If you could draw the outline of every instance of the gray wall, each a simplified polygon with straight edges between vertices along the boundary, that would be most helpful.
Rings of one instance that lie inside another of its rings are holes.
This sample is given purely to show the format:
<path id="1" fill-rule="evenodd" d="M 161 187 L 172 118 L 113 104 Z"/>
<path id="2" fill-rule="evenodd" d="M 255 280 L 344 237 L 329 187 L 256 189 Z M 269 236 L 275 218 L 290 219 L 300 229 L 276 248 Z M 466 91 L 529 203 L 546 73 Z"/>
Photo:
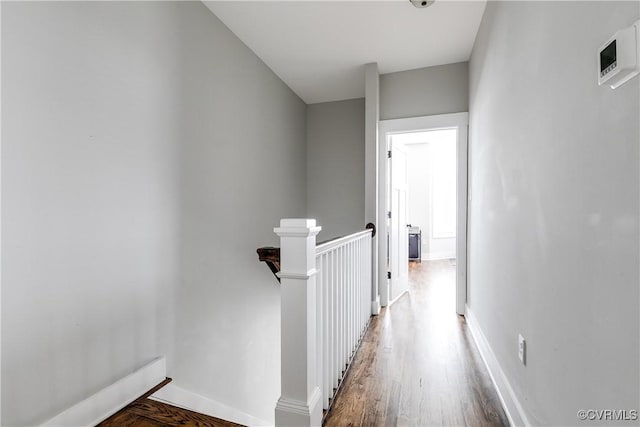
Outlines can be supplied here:
<path id="1" fill-rule="evenodd" d="M 316 219 L 323 229 L 318 237 L 319 241 L 325 240 L 363 230 L 365 226 L 364 213 L 364 98 L 351 100 L 314 104 L 307 106 L 307 216 Z"/>
<path id="2" fill-rule="evenodd" d="M 470 114 L 471 188 L 469 252 L 469 304 L 531 422 L 536 425 L 578 425 L 577 409 L 639 409 L 639 347 L 639 156 L 640 78 L 636 78 L 616 90 L 597 85 L 596 51 L 617 30 L 627 26 L 640 16 L 638 2 L 489 2 L 470 61 Z M 518 332 L 527 340 L 528 362 L 526 368 L 518 361 Z"/>
<path id="3" fill-rule="evenodd" d="M 280 217 L 305 214 L 305 105 L 199 2 L 81 3 L 15 3 L 3 3 L 2 24 L 2 262 L 2 425 L 36 425 L 162 354 L 169 355 L 169 373 L 178 385 L 270 421 L 279 391 L 279 292 L 267 267 L 256 262 L 255 248 L 278 242 L 272 230 Z"/>
<path id="4" fill-rule="evenodd" d="M 280 395 L 280 296 L 278 284 L 266 265 L 257 261 L 256 247 L 280 244 L 273 230 L 281 218 L 305 216 L 305 152 L 305 104 L 280 80 L 213 15 L 199 2 L 181 9 L 182 31 L 187 43 L 181 59 L 185 103 L 182 120 L 184 138 L 181 142 L 181 208 L 180 283 L 176 293 L 176 355 L 173 370 L 177 385 L 212 398 L 261 419 L 273 422 L 275 404 Z"/>
<path id="5" fill-rule="evenodd" d="M 36 425 L 167 351 L 170 337 L 167 333 L 171 313 L 167 306 L 169 289 L 175 283 L 177 260 L 177 154 L 179 83 L 173 77 L 177 67 L 174 54 L 179 48 L 179 41 L 171 30 L 171 8 L 166 6 L 84 3 L 3 3 L 2 8 L 2 259 L 2 426 Z"/>
<path id="6" fill-rule="evenodd" d="M 468 112 L 468 62 L 457 63 L 380 75 L 380 120 L 462 112 Z"/>

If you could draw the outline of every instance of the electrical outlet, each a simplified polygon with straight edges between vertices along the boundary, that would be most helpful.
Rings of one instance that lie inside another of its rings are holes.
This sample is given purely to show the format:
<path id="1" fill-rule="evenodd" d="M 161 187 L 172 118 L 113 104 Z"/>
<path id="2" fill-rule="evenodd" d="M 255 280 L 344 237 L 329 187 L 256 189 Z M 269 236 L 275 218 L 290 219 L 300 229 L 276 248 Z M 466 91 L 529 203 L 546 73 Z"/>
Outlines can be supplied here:
<path id="1" fill-rule="evenodd" d="M 518 354 L 519 358 L 523 365 L 526 365 L 526 342 L 522 335 L 520 334 L 519 333 L 518 339 L 519 343 L 518 348 Z"/>

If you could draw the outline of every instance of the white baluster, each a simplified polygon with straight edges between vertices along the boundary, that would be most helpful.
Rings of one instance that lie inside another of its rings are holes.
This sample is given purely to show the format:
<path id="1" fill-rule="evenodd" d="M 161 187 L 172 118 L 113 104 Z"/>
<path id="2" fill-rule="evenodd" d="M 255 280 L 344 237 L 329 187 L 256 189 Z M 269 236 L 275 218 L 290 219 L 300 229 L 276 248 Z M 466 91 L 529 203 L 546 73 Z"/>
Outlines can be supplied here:
<path id="1" fill-rule="evenodd" d="M 355 254 L 354 258 L 355 268 L 355 296 L 354 307 L 355 311 L 354 316 L 355 321 L 354 330 L 354 334 L 355 338 L 354 349 L 359 341 L 360 310 L 360 286 L 361 282 L 360 271 L 361 266 L 360 249 L 360 238 L 358 241 L 354 242 L 354 248 Z"/>
<path id="2" fill-rule="evenodd" d="M 342 378 L 342 372 L 344 361 L 342 357 L 344 341 L 344 285 L 344 261 L 342 258 L 342 246 L 336 250 L 336 257 L 338 261 L 338 284 L 337 282 L 338 290 L 338 333 L 338 378 Z"/>
<path id="3" fill-rule="evenodd" d="M 372 259 L 373 253 L 372 245 L 371 241 L 368 241 L 368 243 L 366 247 L 366 255 L 367 259 Z M 378 297 L 374 294 L 374 289 L 370 286 L 367 290 L 368 297 L 369 301 L 373 301 L 373 299 Z M 374 279 L 373 278 L 373 270 L 370 268 L 366 271 L 367 275 L 367 282 L 371 284 Z M 367 315 L 367 319 L 371 318 Z"/>
<path id="4" fill-rule="evenodd" d="M 359 278 L 360 260 L 358 255 L 358 251 L 359 239 L 353 242 L 354 260 L 354 292 L 353 317 L 354 321 L 353 332 L 354 341 L 352 344 L 353 349 L 355 350 L 355 346 L 357 345 L 359 336 L 359 305 L 360 301 L 359 296 L 359 284 L 360 286 Z"/>
<path id="5" fill-rule="evenodd" d="M 371 300 L 372 296 L 371 281 L 371 261 L 367 261 L 363 267 L 364 275 L 365 279 L 363 284 L 363 288 L 365 293 L 365 297 L 363 299 L 363 325 L 366 325 L 371 314 Z M 371 238 L 367 238 L 364 242 L 364 254 L 365 260 L 371 260 Z"/>
<path id="6" fill-rule="evenodd" d="M 358 241 L 358 300 L 357 304 L 358 310 L 357 318 L 358 322 L 358 343 L 360 342 L 361 334 L 362 307 L 363 293 L 362 287 L 363 279 L 363 273 L 362 266 L 364 262 L 362 255 L 362 242 L 364 238 L 363 238 Z"/>
<path id="7" fill-rule="evenodd" d="M 333 303 L 334 311 L 333 318 L 335 322 L 333 330 L 333 388 L 338 387 L 338 381 L 340 378 L 340 287 L 338 281 L 340 277 L 340 261 L 338 258 L 338 250 L 336 249 L 331 252 L 333 256 Z"/>
<path id="8" fill-rule="evenodd" d="M 360 261 L 360 282 L 359 286 L 360 296 L 359 305 L 360 309 L 359 316 L 359 340 L 363 339 L 362 338 L 362 333 L 364 326 L 364 307 L 366 291 L 364 287 L 366 283 L 365 271 L 364 269 L 366 265 L 366 260 L 364 257 L 364 244 L 367 240 L 366 236 L 359 241 Z"/>
<path id="9" fill-rule="evenodd" d="M 346 246 L 341 246 L 342 272 L 342 303 L 343 301 L 342 308 L 342 345 L 341 350 L 342 364 L 341 368 L 343 372 L 346 365 L 347 342 L 348 338 L 348 311 L 347 288 L 347 271 L 348 265 L 346 257 L 347 251 Z"/>
<path id="10" fill-rule="evenodd" d="M 355 334 L 355 321 L 354 317 L 355 313 L 354 307 L 355 303 L 355 274 L 354 276 L 356 266 L 355 262 L 354 251 L 354 245 L 352 241 L 349 244 L 349 302 L 349 341 L 348 356 L 350 360 L 352 356 L 354 348 Z"/>
<path id="11" fill-rule="evenodd" d="M 316 370 L 317 382 L 321 387 L 321 396 L 324 388 L 322 381 L 323 358 L 323 343 L 322 343 L 324 332 L 324 317 L 325 319 L 324 310 L 324 300 L 322 295 L 324 287 L 324 281 L 322 257 L 316 257 L 316 267 L 317 271 L 316 286 L 316 309 L 317 319 L 316 350 L 317 357 Z M 322 406 L 324 406 L 323 399 L 321 401 Z"/>
<path id="12" fill-rule="evenodd" d="M 331 389 L 332 385 L 330 379 L 327 375 L 329 371 L 330 359 L 330 349 L 329 340 L 331 328 L 331 312 L 330 289 L 330 277 L 329 254 L 323 254 L 323 274 L 325 279 L 323 284 L 324 288 L 323 296 L 325 304 L 325 326 L 323 340 L 323 353 L 324 357 L 323 362 L 323 386 L 324 390 L 323 397 L 323 409 L 328 409 L 328 400 L 331 396 Z"/>
<path id="13" fill-rule="evenodd" d="M 350 242 L 351 262 L 351 298 L 350 313 L 351 325 L 350 330 L 351 334 L 350 343 L 350 356 L 353 356 L 354 346 L 355 342 L 356 328 L 356 306 L 357 302 L 356 297 L 356 271 L 357 267 L 355 253 L 355 242 Z"/>
<path id="14" fill-rule="evenodd" d="M 350 255 L 349 257 L 350 251 L 349 246 L 350 245 L 346 244 L 344 250 L 344 256 L 346 268 L 345 269 L 345 347 L 344 351 L 345 359 L 345 369 L 349 361 L 350 349 Z"/>
<path id="15" fill-rule="evenodd" d="M 368 270 L 370 263 L 366 261 L 368 256 L 368 245 L 370 245 L 370 238 L 365 238 L 363 242 L 363 257 L 365 260 L 363 267 L 363 277 L 364 277 L 362 286 L 363 294 L 363 305 L 362 319 L 363 321 L 362 325 L 363 330 L 371 313 L 370 302 L 371 288 L 371 284 Z"/>
<path id="16" fill-rule="evenodd" d="M 343 323 L 344 321 L 344 304 L 343 285 L 344 263 L 342 257 L 342 247 L 336 249 L 336 256 L 338 263 L 338 275 L 337 279 L 338 299 L 338 345 L 337 349 L 338 359 L 338 378 L 341 379 L 342 375 L 342 366 L 343 362 L 342 355 L 344 327 Z"/>

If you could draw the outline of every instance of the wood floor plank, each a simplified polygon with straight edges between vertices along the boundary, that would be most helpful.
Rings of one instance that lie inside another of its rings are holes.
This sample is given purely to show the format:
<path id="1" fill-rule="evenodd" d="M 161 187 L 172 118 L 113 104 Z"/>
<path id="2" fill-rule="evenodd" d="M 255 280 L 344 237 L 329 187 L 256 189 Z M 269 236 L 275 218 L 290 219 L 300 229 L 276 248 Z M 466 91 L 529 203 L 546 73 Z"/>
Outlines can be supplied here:
<path id="1" fill-rule="evenodd" d="M 455 267 L 447 260 L 410 263 L 410 291 L 372 320 L 358 353 L 331 410 L 325 418 L 325 427 L 346 426 L 507 426 L 508 422 L 490 378 L 472 339 L 464 318 L 455 314 Z"/>

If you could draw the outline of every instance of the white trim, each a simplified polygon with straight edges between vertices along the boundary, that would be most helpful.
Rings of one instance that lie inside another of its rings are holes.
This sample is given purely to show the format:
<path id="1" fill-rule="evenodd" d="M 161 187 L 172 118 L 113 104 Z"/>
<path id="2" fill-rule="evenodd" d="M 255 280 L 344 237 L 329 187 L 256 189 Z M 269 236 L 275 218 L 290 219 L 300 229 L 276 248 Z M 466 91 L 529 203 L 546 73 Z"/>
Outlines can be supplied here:
<path id="1" fill-rule="evenodd" d="M 322 397 L 319 387 L 315 387 L 309 400 L 309 402 L 305 402 L 285 397 L 280 397 L 276 406 L 276 411 L 280 410 L 281 411 L 295 414 L 310 417 L 314 411 L 314 410 L 319 404 Z"/>
<path id="2" fill-rule="evenodd" d="M 316 386 L 312 391 L 307 403 L 306 402 L 287 397 L 280 397 L 276 405 L 275 412 L 275 422 L 277 427 L 281 426 L 285 427 L 300 427 L 304 426 L 315 427 L 321 427 L 322 423 L 322 394 L 319 387 Z"/>
<path id="3" fill-rule="evenodd" d="M 461 112 L 459 113 L 444 114 L 406 118 L 383 120 L 380 121 L 380 130 L 393 133 L 410 133 L 440 129 L 450 129 L 468 123 L 468 112 Z"/>
<path id="4" fill-rule="evenodd" d="M 365 166 L 365 224 L 372 223 L 377 227 L 382 219 L 378 217 L 378 205 L 379 201 L 378 176 L 379 171 L 378 152 L 379 91 L 379 75 L 377 63 L 370 63 L 365 65 Z M 378 315 L 380 306 L 378 275 L 378 250 L 379 240 L 377 236 L 372 236 L 372 257 L 371 280 L 372 314 Z"/>
<path id="5" fill-rule="evenodd" d="M 377 185 L 378 189 L 378 214 L 379 222 L 377 227 L 378 247 L 377 261 L 378 267 L 377 273 L 380 299 L 380 306 L 386 306 L 389 304 L 389 283 L 388 274 L 389 270 L 388 255 L 388 224 L 389 219 L 387 213 L 387 193 L 388 159 L 389 143 L 387 135 L 385 131 L 385 124 L 389 121 L 378 121 L 378 164 L 379 164 Z"/>
<path id="6" fill-rule="evenodd" d="M 372 234 L 372 230 L 370 229 L 361 231 L 332 240 L 316 245 L 316 256 L 321 255 L 334 249 L 348 242 L 354 241 L 359 239 L 365 236 L 365 235 Z"/>
<path id="7" fill-rule="evenodd" d="M 280 271 L 275 275 L 281 279 L 307 280 L 313 276 L 317 275 L 318 271 L 315 267 L 305 272 Z"/>
<path id="8" fill-rule="evenodd" d="M 528 419 L 524 410 L 497 359 L 489 343 L 481 329 L 471 309 L 467 305 L 465 318 L 469 329 L 494 385 L 511 426 L 523 426 L 527 427 L 532 425 Z"/>
<path id="9" fill-rule="evenodd" d="M 409 292 L 409 290 L 408 289 L 404 289 L 399 295 L 389 302 L 388 306 L 390 306 L 399 300 L 404 294 L 408 294 Z"/>
<path id="10" fill-rule="evenodd" d="M 155 393 L 149 398 L 151 399 L 185 409 L 248 426 L 272 426 L 273 422 L 266 421 L 255 417 L 244 412 L 214 400 L 182 388 L 172 382 Z"/>
<path id="11" fill-rule="evenodd" d="M 380 303 L 379 299 L 375 299 L 377 300 L 371 302 L 371 314 L 374 315 L 379 315 L 381 307 L 380 308 Z"/>
<path id="12" fill-rule="evenodd" d="M 280 397 L 276 405 L 276 411 L 281 411 L 308 417 L 310 416 L 311 412 L 308 405 L 304 402 L 293 399 L 289 399 L 284 397 Z"/>
<path id="13" fill-rule="evenodd" d="M 278 227 L 274 228 L 274 233 L 281 237 L 302 237 L 315 236 L 323 229 L 319 226 L 313 226 L 308 228 L 302 227 L 298 227 L 294 228 L 290 227 Z"/>
<path id="14" fill-rule="evenodd" d="M 467 299 L 467 254 L 468 248 L 467 244 L 468 228 L 468 146 L 468 113 L 464 113 L 464 115 L 452 120 L 456 120 L 458 129 L 457 136 L 457 162 L 456 169 L 457 173 L 456 194 L 457 205 L 456 232 L 456 310 L 458 315 L 464 315 Z"/>
<path id="15" fill-rule="evenodd" d="M 2 142 L 1 119 L 2 115 L 1 108 L 1 101 L 0 104 L 0 177 L 2 176 L 2 166 L 1 168 L 2 160 Z M 1 244 L 0 247 L 0 296 L 2 295 L 2 257 Z M 0 373 L 0 424 L 2 419 L 2 409 L 1 386 L 2 382 Z M 2 25 L 2 1 L 0 1 L 0 34 L 3 34 L 1 29 Z M 0 215 L 0 243 L 2 240 L 2 223 L 1 219 L 2 215 Z M 2 79 L 1 74 L 1 65 L 0 68 L 0 99 L 2 99 L 1 94 L 2 91 L 1 86 Z M 2 205 L 1 201 L 2 199 L 0 190 L 0 212 L 2 212 Z M 2 349 L 0 343 L 0 363 L 0 367 L 2 365 L 1 361 Z M 2 182 L 1 177 L 0 180 L 0 188 L 2 188 Z M 1 42 L 0 45 L 0 58 L 2 57 L 1 52 Z M 2 320 L 1 310 L 0 308 L 0 318 Z M 2 306 L 0 297 L 0 307 Z M 1 329 L 1 320 L 0 321 L 0 331 Z M 0 338 L 0 342 L 2 341 Z"/>
<path id="16" fill-rule="evenodd" d="M 467 291 L 467 208 L 468 204 L 467 195 L 468 120 L 469 116 L 468 112 L 456 113 L 387 120 L 379 121 L 379 192 L 378 210 L 380 221 L 378 225 L 378 265 L 381 305 L 386 306 L 389 302 L 388 284 L 383 286 L 387 281 L 387 218 L 386 213 L 387 185 L 387 155 L 389 134 L 406 133 L 430 130 L 457 128 L 457 200 L 456 263 L 456 310 L 458 314 L 464 315 Z"/>
<path id="17" fill-rule="evenodd" d="M 71 426 L 94 426 L 120 410 L 166 379 L 166 362 L 164 357 L 159 357 L 143 367 L 64 411 L 41 425 L 54 427 Z"/>

